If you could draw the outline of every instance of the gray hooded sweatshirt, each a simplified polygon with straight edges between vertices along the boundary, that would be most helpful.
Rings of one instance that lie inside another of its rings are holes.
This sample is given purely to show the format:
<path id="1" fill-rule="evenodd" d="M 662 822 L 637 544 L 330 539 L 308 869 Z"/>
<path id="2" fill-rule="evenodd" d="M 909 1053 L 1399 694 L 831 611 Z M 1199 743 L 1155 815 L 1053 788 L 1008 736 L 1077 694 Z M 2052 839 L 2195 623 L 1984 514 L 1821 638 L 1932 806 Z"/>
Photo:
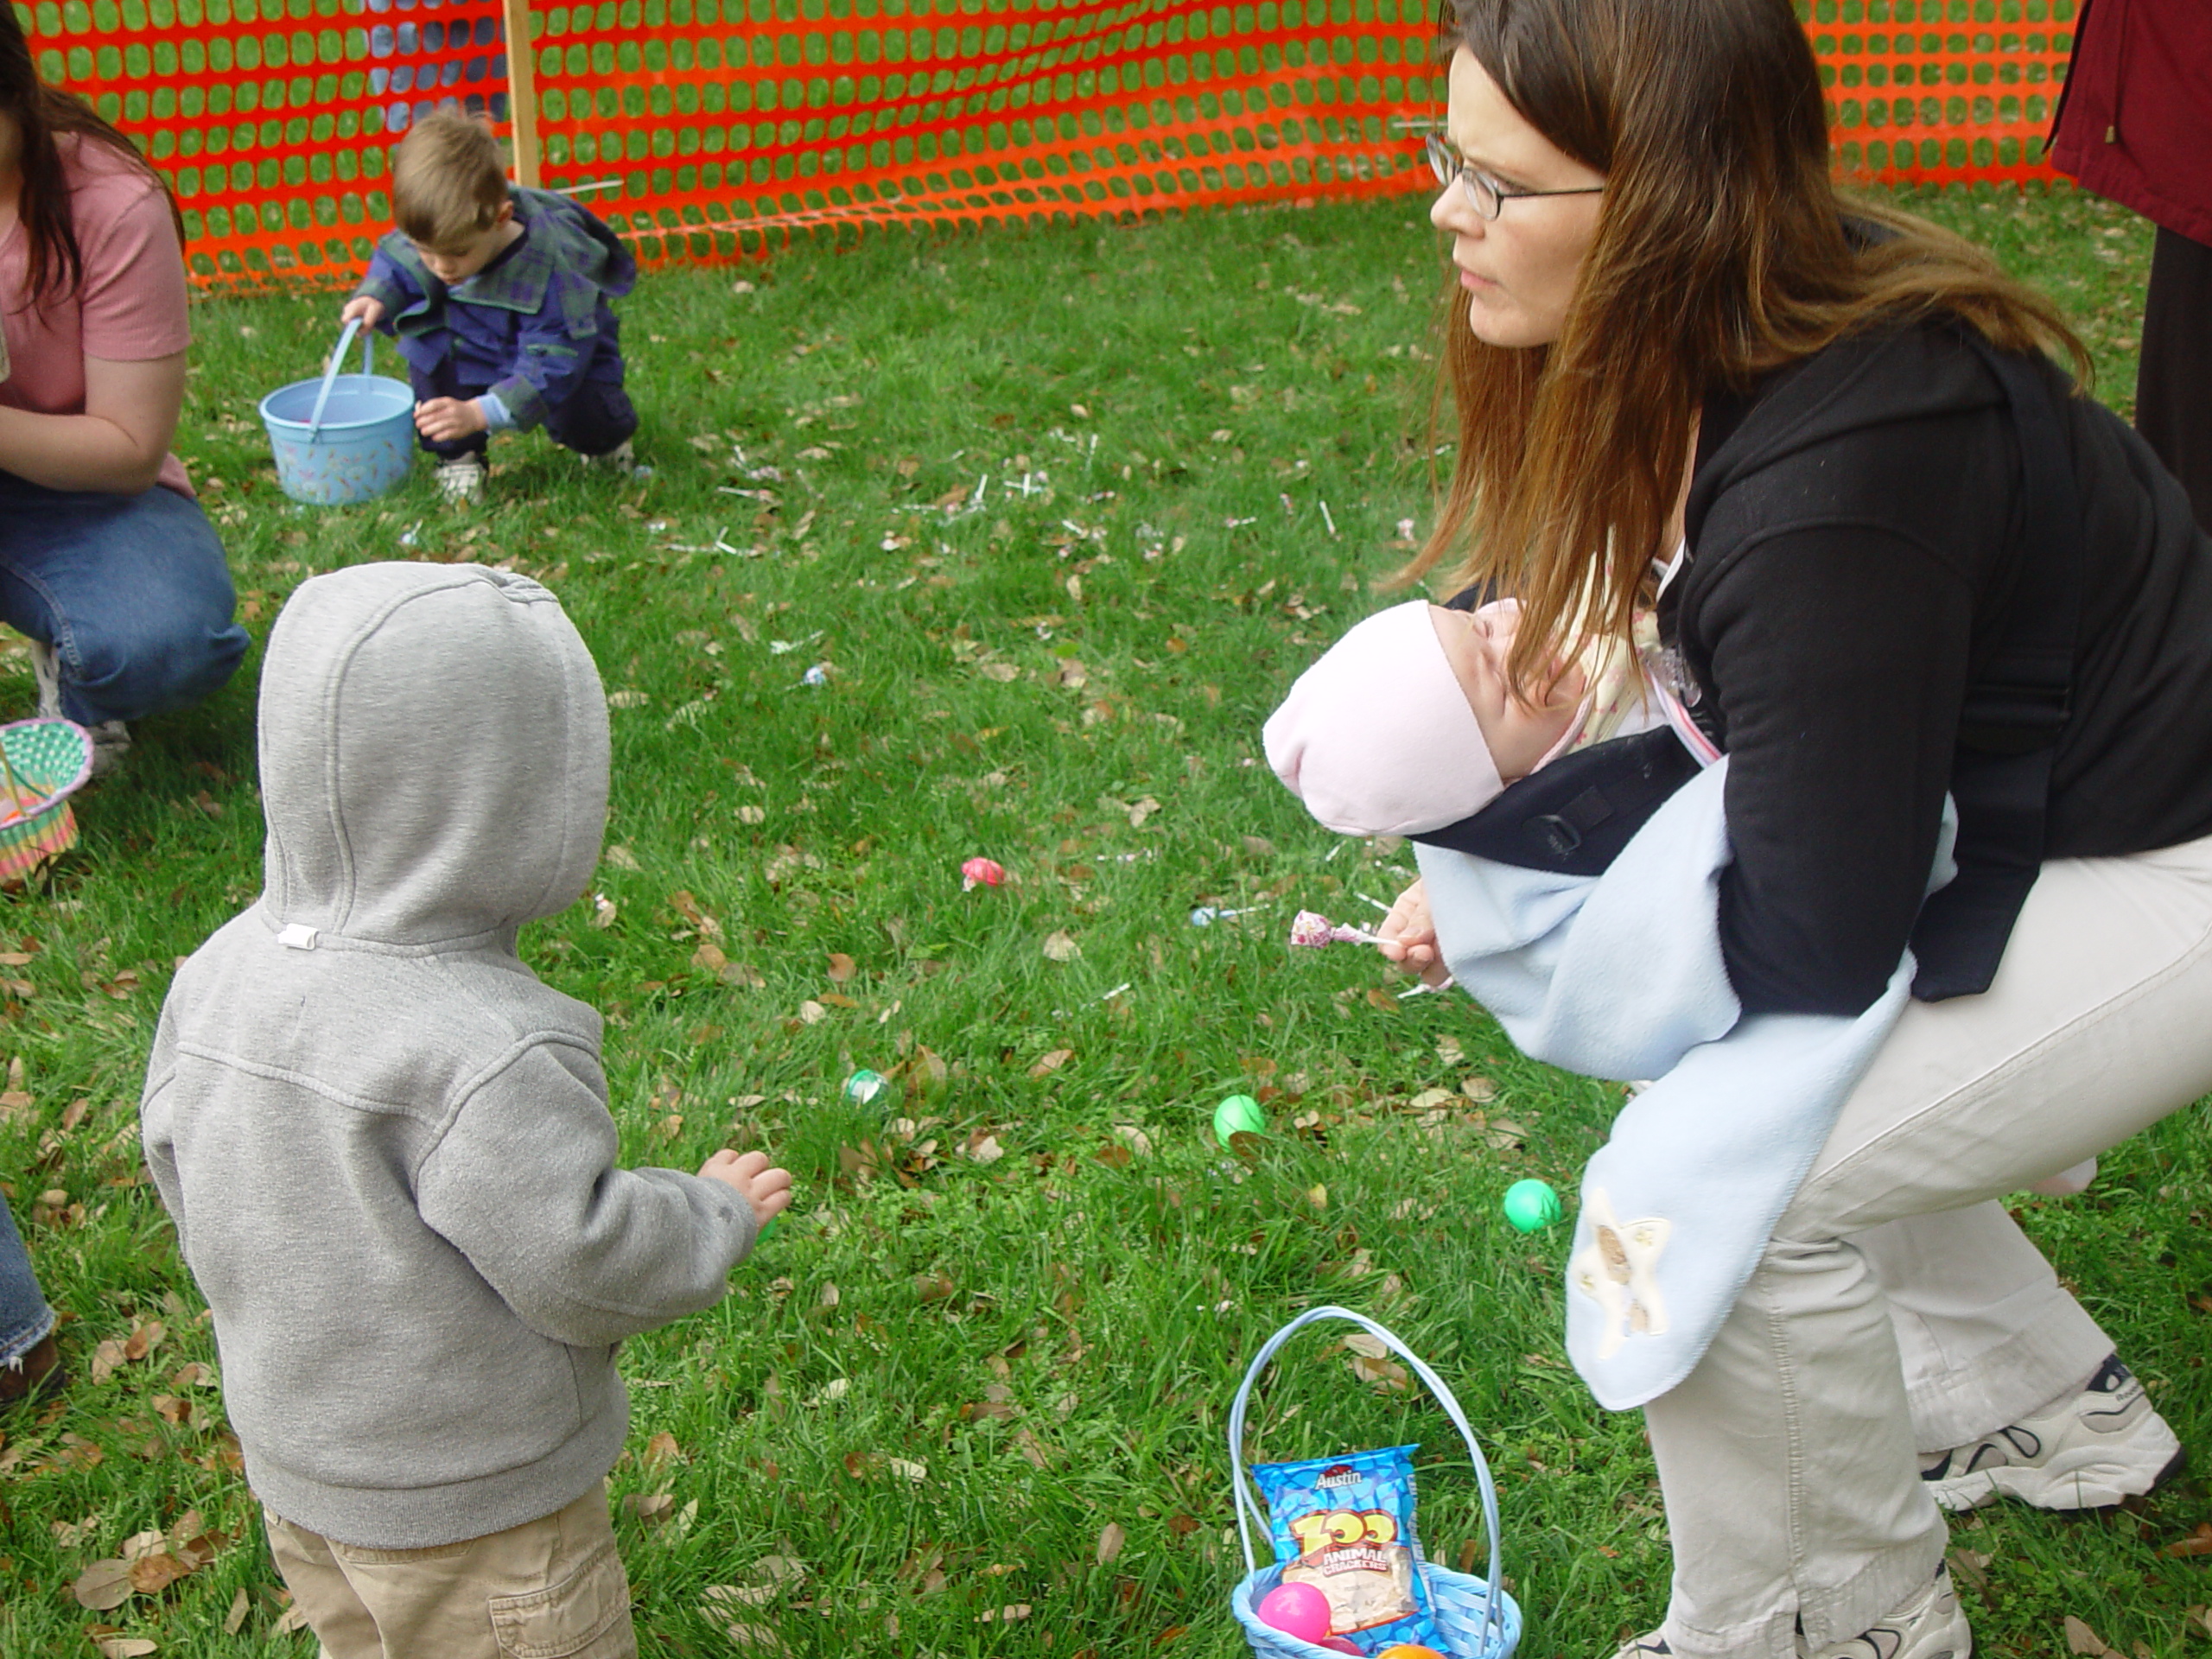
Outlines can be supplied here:
<path id="1" fill-rule="evenodd" d="M 276 622 L 260 684 L 259 755 L 266 828 L 264 893 L 208 940 L 177 972 L 156 1037 L 142 1109 L 143 1147 L 187 1260 L 213 1313 L 226 1406 L 257 1495 L 283 1518 L 344 1542 L 382 1548 L 432 1548 L 555 1513 L 601 1480 L 620 1452 L 628 1421 L 615 1344 L 716 1301 L 756 1230 L 750 1206 L 728 1185 L 670 1170 L 618 1168 L 594 1010 L 543 985 L 517 957 L 517 928 L 576 900 L 595 864 L 604 826 L 609 754 L 604 696 L 589 653 L 551 594 L 531 581 L 479 568 L 392 563 L 357 567 L 306 582 Z"/>

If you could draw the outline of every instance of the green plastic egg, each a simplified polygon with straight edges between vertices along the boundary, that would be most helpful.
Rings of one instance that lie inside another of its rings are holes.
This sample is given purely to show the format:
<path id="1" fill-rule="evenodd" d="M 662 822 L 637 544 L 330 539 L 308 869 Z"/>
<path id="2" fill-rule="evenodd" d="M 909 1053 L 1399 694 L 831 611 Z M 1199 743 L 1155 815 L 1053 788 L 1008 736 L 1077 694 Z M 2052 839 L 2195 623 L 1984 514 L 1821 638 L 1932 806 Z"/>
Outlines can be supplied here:
<path id="1" fill-rule="evenodd" d="M 1547 1182 L 1529 1178 L 1514 1183 L 1506 1192 L 1503 1203 L 1503 1212 L 1510 1224 L 1522 1233 L 1532 1233 L 1552 1224 L 1562 1216 L 1562 1206 L 1557 1192 Z"/>
<path id="2" fill-rule="evenodd" d="M 1259 1103 L 1251 1096 L 1239 1093 L 1226 1097 L 1216 1108 L 1212 1121 L 1213 1132 L 1218 1143 L 1226 1148 L 1233 1135 L 1240 1133 L 1262 1135 L 1268 1129 L 1268 1119 Z"/>

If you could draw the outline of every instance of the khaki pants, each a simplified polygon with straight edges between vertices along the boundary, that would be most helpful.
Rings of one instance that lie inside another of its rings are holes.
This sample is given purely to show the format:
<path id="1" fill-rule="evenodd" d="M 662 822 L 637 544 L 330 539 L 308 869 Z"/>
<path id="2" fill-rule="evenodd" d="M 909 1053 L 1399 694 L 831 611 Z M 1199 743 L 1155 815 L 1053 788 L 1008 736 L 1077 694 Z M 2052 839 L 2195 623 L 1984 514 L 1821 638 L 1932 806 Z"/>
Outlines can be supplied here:
<path id="1" fill-rule="evenodd" d="M 615 1547 L 603 1484 L 554 1515 L 486 1536 L 428 1549 L 383 1550 L 338 1543 L 264 1511 L 273 1555 L 293 1598 L 321 1643 L 323 1659 L 636 1659 L 628 1582 Z"/>
<path id="2" fill-rule="evenodd" d="M 1996 1200 L 2101 1152 L 2212 1089 L 2212 838 L 2139 855 L 2047 863 L 2031 894 L 1988 993 L 1907 1009 L 1843 1112 L 1723 1328 L 1690 1378 L 1644 1408 L 1662 1485 L 1675 1560 L 1672 1604 L 1662 1633 L 1684 1659 L 1783 1659 L 1794 1653 L 1796 1621 L 1815 1647 L 1861 1633 L 1928 1582 L 1945 1549 L 1946 1525 L 1918 1477 L 1917 1454 L 1971 1442 L 2081 1385 L 2113 1347 Z"/>

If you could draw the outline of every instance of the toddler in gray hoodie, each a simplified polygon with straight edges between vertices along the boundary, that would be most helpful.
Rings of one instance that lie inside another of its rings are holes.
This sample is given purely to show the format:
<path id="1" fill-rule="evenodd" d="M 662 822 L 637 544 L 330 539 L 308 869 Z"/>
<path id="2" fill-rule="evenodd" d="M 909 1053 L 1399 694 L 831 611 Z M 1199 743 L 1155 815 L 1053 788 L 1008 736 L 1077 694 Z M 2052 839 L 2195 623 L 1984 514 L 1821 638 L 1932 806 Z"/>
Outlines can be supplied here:
<path id="1" fill-rule="evenodd" d="M 213 1311 L 226 1407 L 283 1576 L 331 1659 L 460 1659 L 531 1652 L 599 1659 L 635 1653 L 626 1586 L 602 1490 L 628 1427 L 617 1343 L 715 1302 L 761 1227 L 790 1203 L 790 1176 L 760 1154 L 719 1153 L 697 1173 L 618 1167 L 594 1010 L 543 985 L 517 956 L 517 929 L 575 901 L 596 864 L 605 822 L 609 752 L 605 698 L 589 652 L 550 592 L 531 581 L 482 568 L 392 563 L 355 567 L 304 582 L 276 622 L 262 674 L 257 735 L 266 830 L 264 893 L 180 968 L 159 1022 L 141 1112 L 144 1149 L 185 1257 Z"/>

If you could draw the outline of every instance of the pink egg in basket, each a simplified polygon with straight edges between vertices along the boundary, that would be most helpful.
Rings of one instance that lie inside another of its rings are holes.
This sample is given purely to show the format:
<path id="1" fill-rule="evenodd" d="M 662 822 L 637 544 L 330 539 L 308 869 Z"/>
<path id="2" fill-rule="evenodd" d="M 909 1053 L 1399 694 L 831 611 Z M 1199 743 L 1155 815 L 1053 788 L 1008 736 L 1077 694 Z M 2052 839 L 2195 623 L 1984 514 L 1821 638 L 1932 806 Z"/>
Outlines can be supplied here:
<path id="1" fill-rule="evenodd" d="M 1286 1582 L 1266 1593 L 1255 1610 L 1262 1623 L 1300 1640 L 1319 1644 L 1331 1636 L 1331 1609 L 1325 1593 L 1311 1584 Z"/>

